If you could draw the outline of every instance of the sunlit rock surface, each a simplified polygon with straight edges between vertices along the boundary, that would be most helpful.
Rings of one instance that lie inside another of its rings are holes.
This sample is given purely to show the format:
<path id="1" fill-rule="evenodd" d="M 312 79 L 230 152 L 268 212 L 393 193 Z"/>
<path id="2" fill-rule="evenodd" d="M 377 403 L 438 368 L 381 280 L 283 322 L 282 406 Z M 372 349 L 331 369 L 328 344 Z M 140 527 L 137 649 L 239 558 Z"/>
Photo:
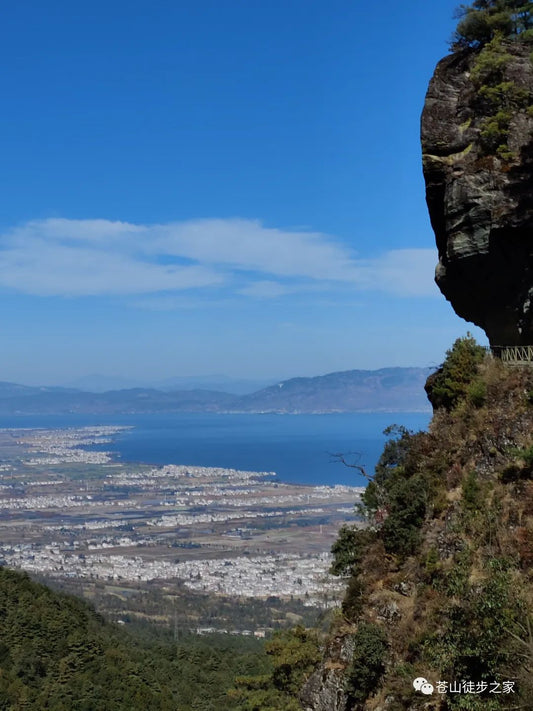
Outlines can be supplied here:
<path id="1" fill-rule="evenodd" d="M 494 107 L 481 96 L 471 74 L 479 52 L 468 49 L 447 57 L 439 62 L 429 86 L 422 116 L 421 134 L 427 202 L 439 254 L 436 276 L 437 284 L 458 315 L 484 329 L 492 345 L 533 344 L 533 112 L 525 106 L 513 111 L 506 140 L 511 155 L 503 158 L 495 151 L 489 152 L 479 136 L 488 117 L 495 113 Z M 503 49 L 511 56 L 504 69 L 503 81 L 512 81 L 518 89 L 533 93 L 533 64 L 530 58 L 531 47 L 509 42 Z"/>

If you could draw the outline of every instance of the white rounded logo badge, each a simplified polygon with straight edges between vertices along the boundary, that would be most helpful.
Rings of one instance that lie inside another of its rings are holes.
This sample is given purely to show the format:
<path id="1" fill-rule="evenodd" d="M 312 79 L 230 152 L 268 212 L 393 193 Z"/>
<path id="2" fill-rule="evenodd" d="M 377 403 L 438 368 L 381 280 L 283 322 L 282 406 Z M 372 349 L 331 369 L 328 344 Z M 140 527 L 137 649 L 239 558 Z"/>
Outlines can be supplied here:
<path id="1" fill-rule="evenodd" d="M 425 695 L 430 695 L 433 693 L 434 689 L 433 685 L 426 679 L 422 677 L 417 677 L 413 682 L 413 686 L 417 692 L 418 690 Z"/>

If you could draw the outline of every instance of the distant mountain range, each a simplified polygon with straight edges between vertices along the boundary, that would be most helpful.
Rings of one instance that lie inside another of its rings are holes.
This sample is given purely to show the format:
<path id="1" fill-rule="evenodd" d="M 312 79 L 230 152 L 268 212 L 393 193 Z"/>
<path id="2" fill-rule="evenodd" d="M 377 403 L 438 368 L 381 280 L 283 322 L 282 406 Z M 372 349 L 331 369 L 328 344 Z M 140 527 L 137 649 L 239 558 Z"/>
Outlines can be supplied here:
<path id="1" fill-rule="evenodd" d="M 175 412 L 252 413 L 302 413 L 425 411 L 431 410 L 422 387 L 432 368 L 386 368 L 378 370 L 351 370 L 314 377 L 292 378 L 244 395 L 208 389 L 181 389 L 131 388 L 94 392 L 72 388 L 27 386 L 0 381 L 0 414 L 125 414 Z"/>
<path id="2" fill-rule="evenodd" d="M 268 379 L 252 379 L 234 378 L 220 374 L 216 374 L 204 376 L 179 376 L 162 380 L 137 380 L 116 376 L 108 376 L 97 374 L 91 374 L 68 383 L 67 387 L 88 392 L 102 393 L 114 390 L 132 389 L 137 388 L 163 390 L 161 391 L 194 390 L 200 389 L 220 391 L 238 395 L 249 394 L 267 386 L 276 381 L 272 378 Z"/>

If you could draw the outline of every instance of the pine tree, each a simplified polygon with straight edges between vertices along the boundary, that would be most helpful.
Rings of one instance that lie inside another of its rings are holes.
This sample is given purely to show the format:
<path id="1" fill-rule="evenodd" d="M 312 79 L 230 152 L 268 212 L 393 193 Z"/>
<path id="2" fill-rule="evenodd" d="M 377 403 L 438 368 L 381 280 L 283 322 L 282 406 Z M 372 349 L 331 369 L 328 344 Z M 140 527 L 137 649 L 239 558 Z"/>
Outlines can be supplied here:
<path id="1" fill-rule="evenodd" d="M 464 47 L 481 47 L 498 35 L 508 38 L 533 43 L 533 3 L 528 0 L 476 0 L 470 5 L 461 5 L 456 12 L 459 20 L 452 42 L 452 48 L 457 49 Z"/>

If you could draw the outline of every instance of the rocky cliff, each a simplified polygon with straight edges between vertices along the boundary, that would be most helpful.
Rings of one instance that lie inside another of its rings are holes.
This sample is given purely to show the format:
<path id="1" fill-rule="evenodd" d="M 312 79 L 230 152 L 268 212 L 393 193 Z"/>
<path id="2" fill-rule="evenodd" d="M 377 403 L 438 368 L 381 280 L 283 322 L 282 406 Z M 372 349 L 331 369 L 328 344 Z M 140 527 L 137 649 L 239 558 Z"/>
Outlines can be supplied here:
<path id="1" fill-rule="evenodd" d="M 422 116 L 421 130 L 426 197 L 439 255 L 436 277 L 437 284 L 458 315 L 484 329 L 492 345 L 533 344 L 533 67 L 530 44 L 496 37 L 483 47 L 467 47 L 443 59 L 438 65 L 429 86 Z"/>
<path id="2" fill-rule="evenodd" d="M 299 702 L 305 711 L 489 711 L 533 708 L 533 368 L 509 366 L 487 354 L 470 337 L 456 341 L 441 368 L 427 381 L 426 390 L 435 412 L 427 432 L 411 433 L 398 428 L 387 445 L 363 496 L 360 511 L 368 526 L 342 528 L 333 549 L 332 572 L 345 577 L 347 585 L 342 607 L 323 646 L 323 658 L 300 689 Z M 459 315 L 485 329 L 492 346 L 533 345 L 533 3 L 522 0 L 475 0 L 470 7 L 462 6 L 453 53 L 438 64 L 428 90 L 422 118 L 423 163 L 427 202 L 438 248 L 437 284 Z"/>
<path id="3" fill-rule="evenodd" d="M 412 434 L 400 429 L 386 447 L 363 499 L 368 528 L 343 528 L 333 549 L 335 572 L 347 578 L 346 596 L 323 649 L 323 661 L 309 676 L 300 693 L 301 708 L 307 711 L 472 711 L 533 708 L 533 590 L 533 370 L 508 366 L 488 356 L 476 364 L 478 347 L 469 338 L 457 342 L 448 354 L 448 367 L 432 386 L 450 392 L 446 407 L 437 407 L 428 432 Z M 413 688 L 414 679 L 428 679 L 426 693 Z M 469 361 L 463 372 L 450 366 Z"/>

